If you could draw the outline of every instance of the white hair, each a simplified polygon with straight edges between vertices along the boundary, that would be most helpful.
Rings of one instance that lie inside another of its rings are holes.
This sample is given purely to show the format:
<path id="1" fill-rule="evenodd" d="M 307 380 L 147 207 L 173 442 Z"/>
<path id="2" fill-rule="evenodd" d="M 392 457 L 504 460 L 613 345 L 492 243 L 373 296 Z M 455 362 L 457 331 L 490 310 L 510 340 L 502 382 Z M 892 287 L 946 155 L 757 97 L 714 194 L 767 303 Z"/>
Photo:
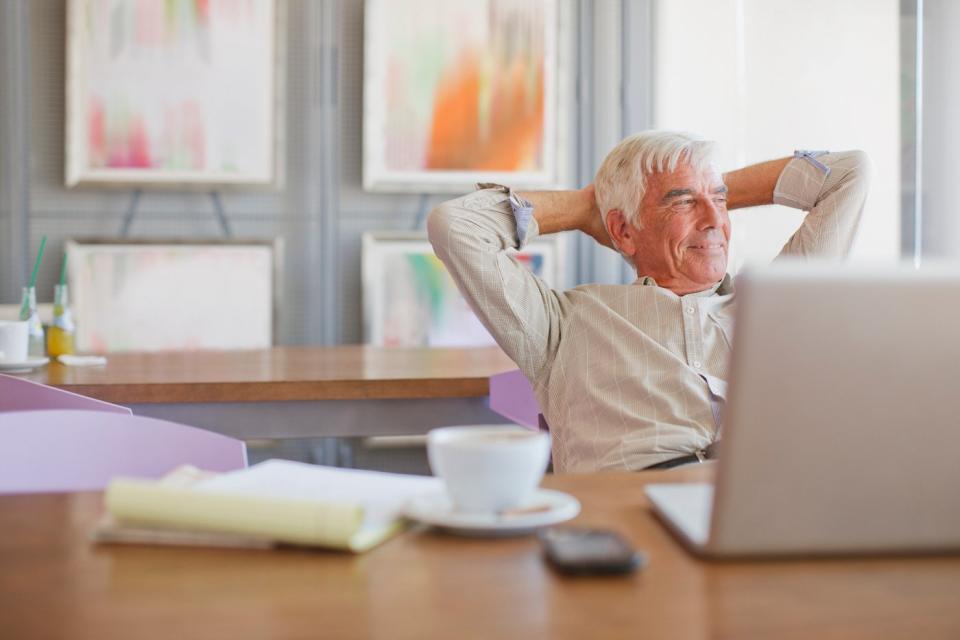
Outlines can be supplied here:
<path id="1" fill-rule="evenodd" d="M 597 204 L 605 225 L 609 211 L 616 209 L 621 210 L 628 222 L 639 227 L 639 211 L 646 186 L 646 177 L 651 174 L 674 171 L 682 160 L 698 172 L 713 167 L 716 143 L 682 132 L 649 130 L 629 136 L 619 143 L 606 157 L 596 175 L 594 183 Z"/>

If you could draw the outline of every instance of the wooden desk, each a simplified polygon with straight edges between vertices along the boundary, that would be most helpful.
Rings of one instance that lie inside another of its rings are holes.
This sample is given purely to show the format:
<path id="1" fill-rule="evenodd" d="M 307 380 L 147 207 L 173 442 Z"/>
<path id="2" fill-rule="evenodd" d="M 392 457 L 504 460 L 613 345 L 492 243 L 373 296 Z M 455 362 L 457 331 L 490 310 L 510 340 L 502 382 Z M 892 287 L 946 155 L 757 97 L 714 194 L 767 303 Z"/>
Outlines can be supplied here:
<path id="1" fill-rule="evenodd" d="M 360 345 L 333 347 L 277 347 L 265 350 L 113 354 L 104 367 L 67 367 L 58 363 L 25 377 L 84 395 L 119 404 L 153 403 L 250 402 L 315 400 L 459 398 L 487 396 L 489 375 L 516 368 L 500 349 L 379 348 Z"/>
<path id="2" fill-rule="evenodd" d="M 864 638 L 959 638 L 960 630 L 960 557 L 940 557 L 708 564 L 690 557 L 653 517 L 641 490 L 645 482 L 702 479 L 710 470 L 699 468 L 661 472 L 553 476 L 544 484 L 577 495 L 584 507 L 576 524 L 617 529 L 649 555 L 649 568 L 628 578 L 558 578 L 543 562 L 534 538 L 488 540 L 464 539 L 414 530 L 362 556 L 302 550 L 253 551 L 91 546 L 85 536 L 101 510 L 99 494 L 0 496 L 0 636 L 12 638 L 316 638 L 688 638 L 837 639 Z"/>
<path id="3" fill-rule="evenodd" d="M 417 434 L 445 424 L 465 424 L 504 421 L 486 408 L 489 375 L 517 368 L 499 349 L 390 349 L 353 345 L 334 347 L 279 347 L 263 350 L 190 352 L 110 355 L 106 367 L 66 367 L 57 363 L 25 377 L 87 396 L 132 407 L 136 413 L 176 421 L 240 437 L 289 437 Z"/>

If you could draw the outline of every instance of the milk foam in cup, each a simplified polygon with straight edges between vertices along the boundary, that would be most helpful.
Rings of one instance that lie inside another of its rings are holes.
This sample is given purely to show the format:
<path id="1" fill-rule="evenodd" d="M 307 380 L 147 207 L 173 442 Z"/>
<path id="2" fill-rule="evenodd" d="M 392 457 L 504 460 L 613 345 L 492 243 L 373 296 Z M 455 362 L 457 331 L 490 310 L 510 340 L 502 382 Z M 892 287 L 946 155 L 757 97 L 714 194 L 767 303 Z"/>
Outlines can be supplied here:
<path id="1" fill-rule="evenodd" d="M 448 427 L 432 430 L 428 435 L 428 458 L 433 473 L 443 479 L 448 493 L 457 511 L 468 513 L 498 513 L 508 509 L 525 506 L 542 479 L 549 460 L 550 450 L 550 438 L 548 434 L 535 432 L 516 425 L 479 425 Z"/>

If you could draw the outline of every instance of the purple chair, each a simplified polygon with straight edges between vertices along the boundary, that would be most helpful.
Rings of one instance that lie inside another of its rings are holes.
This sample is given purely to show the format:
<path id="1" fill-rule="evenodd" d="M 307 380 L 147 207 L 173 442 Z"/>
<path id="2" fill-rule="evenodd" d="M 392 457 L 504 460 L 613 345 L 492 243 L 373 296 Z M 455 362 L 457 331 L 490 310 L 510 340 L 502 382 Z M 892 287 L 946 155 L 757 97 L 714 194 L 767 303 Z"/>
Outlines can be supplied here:
<path id="1" fill-rule="evenodd" d="M 125 476 L 155 479 L 161 477 L 179 465 L 187 463 L 209 471 L 229 471 L 247 467 L 246 445 L 243 441 L 196 428 L 152 418 L 114 413 L 68 410 L 0 412 L 0 493 L 55 492 L 93 490 L 103 489 L 114 476 Z"/>
<path id="2" fill-rule="evenodd" d="M 71 409 L 106 412 L 133 415 L 129 408 L 94 399 L 50 386 L 9 375 L 0 374 L 0 412 L 53 409 Z"/>
<path id="3" fill-rule="evenodd" d="M 523 373 L 519 369 L 491 376 L 489 382 L 489 403 L 490 409 L 506 417 L 520 425 L 525 426 L 533 430 L 548 430 L 547 424 L 542 415 L 531 384 Z"/>

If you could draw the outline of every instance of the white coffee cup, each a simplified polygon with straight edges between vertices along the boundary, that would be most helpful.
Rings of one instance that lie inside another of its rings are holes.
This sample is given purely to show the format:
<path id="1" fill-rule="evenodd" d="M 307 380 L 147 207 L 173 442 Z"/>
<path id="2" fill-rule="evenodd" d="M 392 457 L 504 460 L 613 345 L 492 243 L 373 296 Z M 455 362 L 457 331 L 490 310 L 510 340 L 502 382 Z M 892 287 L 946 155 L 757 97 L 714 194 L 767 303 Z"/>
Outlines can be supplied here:
<path id="1" fill-rule="evenodd" d="M 539 484 L 547 467 L 550 451 L 550 439 L 548 434 L 531 431 L 515 425 L 477 425 L 439 428 L 429 432 L 427 446 L 430 466 L 434 474 L 443 479 L 448 493 L 456 509 L 468 513 L 495 513 L 525 505 Z"/>
<path id="2" fill-rule="evenodd" d="M 0 321 L 0 362 L 9 362 L 16 363 L 25 362 L 27 359 L 29 335 L 28 321 Z"/>

